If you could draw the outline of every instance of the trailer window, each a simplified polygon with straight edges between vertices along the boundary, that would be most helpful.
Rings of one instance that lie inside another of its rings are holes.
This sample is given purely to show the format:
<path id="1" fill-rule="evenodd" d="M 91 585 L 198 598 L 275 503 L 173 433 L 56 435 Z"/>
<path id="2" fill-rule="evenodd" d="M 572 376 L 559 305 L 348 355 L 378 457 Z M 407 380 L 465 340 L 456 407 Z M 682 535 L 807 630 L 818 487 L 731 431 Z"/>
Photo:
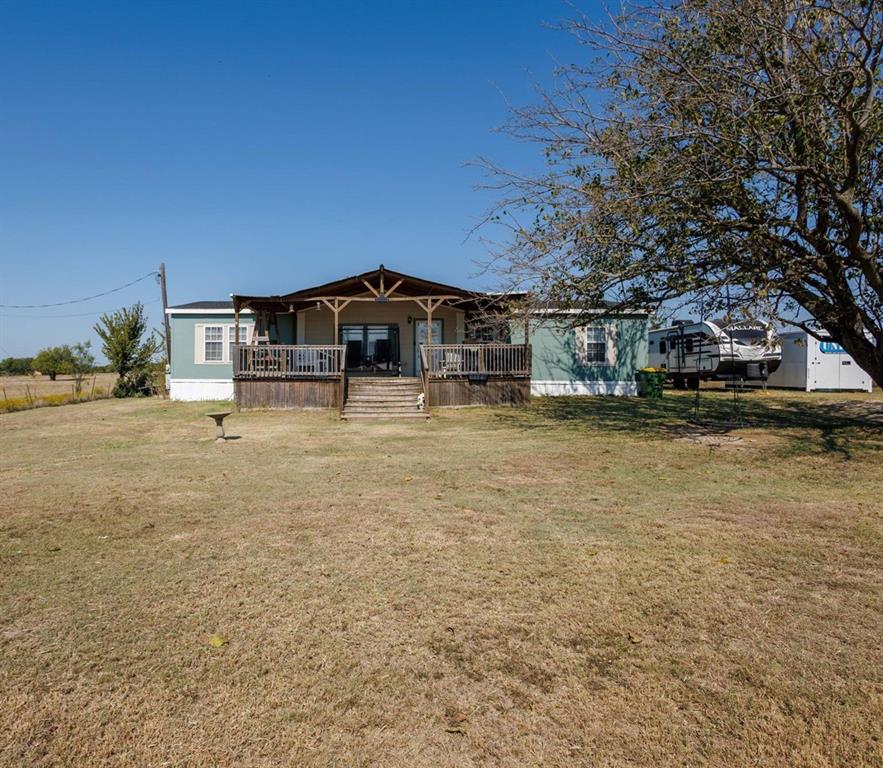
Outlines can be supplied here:
<path id="1" fill-rule="evenodd" d="M 667 349 L 666 341 L 664 340 L 660 340 L 659 345 L 659 352 L 662 353 L 666 353 Z"/>
<path id="2" fill-rule="evenodd" d="M 686 337 L 685 342 L 686 352 L 691 354 L 694 350 L 694 342 L 693 337 Z"/>

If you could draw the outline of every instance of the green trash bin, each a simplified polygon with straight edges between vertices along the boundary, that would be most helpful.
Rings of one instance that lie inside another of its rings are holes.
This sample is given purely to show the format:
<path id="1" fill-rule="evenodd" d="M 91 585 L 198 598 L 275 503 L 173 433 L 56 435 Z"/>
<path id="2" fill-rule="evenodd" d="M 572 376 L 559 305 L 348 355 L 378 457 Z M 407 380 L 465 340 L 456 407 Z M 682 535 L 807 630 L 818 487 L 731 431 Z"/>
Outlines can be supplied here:
<path id="1" fill-rule="evenodd" d="M 663 395 L 663 389 L 666 378 L 666 371 L 650 367 L 637 370 L 635 376 L 638 387 L 638 392 L 639 396 L 651 399 L 660 399 Z"/>

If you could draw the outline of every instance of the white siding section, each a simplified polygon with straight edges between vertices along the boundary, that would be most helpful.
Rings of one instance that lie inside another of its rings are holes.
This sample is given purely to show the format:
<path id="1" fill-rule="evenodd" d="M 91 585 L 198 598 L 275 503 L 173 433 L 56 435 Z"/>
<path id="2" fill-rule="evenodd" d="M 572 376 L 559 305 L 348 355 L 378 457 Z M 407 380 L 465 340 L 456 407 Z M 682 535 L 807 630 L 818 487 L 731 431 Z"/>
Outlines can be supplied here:
<path id="1" fill-rule="evenodd" d="M 233 379 L 171 379 L 169 383 L 171 400 L 190 401 L 232 400 L 234 396 Z"/>
<path id="2" fill-rule="evenodd" d="M 535 396 L 595 395 L 637 396 L 637 383 L 633 381 L 585 381 L 581 380 L 561 381 L 544 381 L 532 380 L 531 385 L 531 394 Z"/>

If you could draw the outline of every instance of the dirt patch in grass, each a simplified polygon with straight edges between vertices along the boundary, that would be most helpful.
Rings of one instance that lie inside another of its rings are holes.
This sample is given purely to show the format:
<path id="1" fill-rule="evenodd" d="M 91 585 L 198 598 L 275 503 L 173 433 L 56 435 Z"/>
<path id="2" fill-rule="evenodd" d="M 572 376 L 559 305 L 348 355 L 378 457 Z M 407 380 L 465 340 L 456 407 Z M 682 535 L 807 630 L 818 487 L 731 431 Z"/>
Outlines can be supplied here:
<path id="1" fill-rule="evenodd" d="M 882 432 L 852 412 L 829 417 L 817 397 L 753 399 L 752 419 L 742 429 L 717 433 L 688 431 L 689 398 L 667 395 L 662 406 L 608 398 L 536 402 L 530 409 L 436 409 L 429 423 L 345 424 L 329 413 L 256 412 L 229 417 L 228 432 L 242 439 L 216 445 L 207 405 L 153 401 L 109 401 L 0 416 L 0 725 L 1 765 L 681 766 L 879 766 L 883 733 L 883 571 Z M 703 436 L 739 438 L 712 447 Z"/>

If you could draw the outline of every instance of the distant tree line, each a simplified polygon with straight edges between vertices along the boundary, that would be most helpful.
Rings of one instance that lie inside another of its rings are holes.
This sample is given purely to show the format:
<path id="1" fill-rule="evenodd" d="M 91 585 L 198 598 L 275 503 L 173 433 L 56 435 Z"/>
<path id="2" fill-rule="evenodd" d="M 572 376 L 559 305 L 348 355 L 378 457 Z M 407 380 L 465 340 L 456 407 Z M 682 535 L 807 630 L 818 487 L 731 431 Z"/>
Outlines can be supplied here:
<path id="1" fill-rule="evenodd" d="M 149 333 L 142 303 L 131 306 L 108 314 L 102 314 L 94 329 L 102 342 L 102 352 L 109 361 L 107 365 L 96 366 L 89 341 L 41 349 L 35 357 L 8 357 L 0 362 L 0 375 L 31 375 L 39 373 L 54 381 L 61 375 L 72 376 L 78 396 L 86 375 L 98 372 L 114 372 L 119 376 L 112 392 L 116 398 L 154 394 L 159 388 L 164 366 L 156 358 L 163 349 L 161 338 L 157 333 Z"/>
<path id="2" fill-rule="evenodd" d="M 0 360 L 0 375 L 13 376 L 33 375 L 37 373 L 49 376 L 50 380 L 55 380 L 58 375 L 73 375 L 85 364 L 82 359 L 82 355 L 78 355 L 75 351 L 77 344 L 43 348 L 35 357 L 8 357 Z M 114 370 L 110 364 L 96 365 L 93 358 L 91 365 L 86 372 L 90 373 L 109 372 Z M 90 343 L 86 342 L 82 345 L 88 348 Z"/>

